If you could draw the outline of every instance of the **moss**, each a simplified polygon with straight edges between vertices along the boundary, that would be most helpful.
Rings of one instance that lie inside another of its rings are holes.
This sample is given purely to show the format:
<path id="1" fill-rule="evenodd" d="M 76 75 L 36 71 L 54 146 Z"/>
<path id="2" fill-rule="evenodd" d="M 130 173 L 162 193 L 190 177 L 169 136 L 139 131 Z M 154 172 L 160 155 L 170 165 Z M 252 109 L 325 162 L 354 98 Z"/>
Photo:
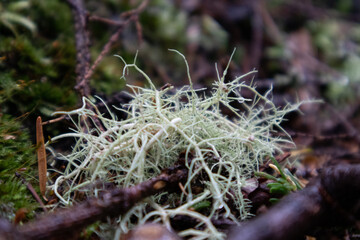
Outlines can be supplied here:
<path id="1" fill-rule="evenodd" d="M 0 150 L 0 207 L 2 210 L 2 216 L 12 220 L 14 217 L 17 210 L 21 208 L 26 208 L 30 214 L 28 216 L 33 216 L 33 212 L 38 206 L 24 184 L 19 179 L 15 177 L 15 172 L 20 172 L 36 189 L 37 181 L 35 178 L 36 174 L 36 163 L 34 147 L 29 139 L 27 132 L 21 128 L 20 122 L 7 115 L 0 115 L 0 145 L 2 146 Z"/>
<path id="2" fill-rule="evenodd" d="M 14 77 L 20 77 L 26 80 L 34 79 L 37 76 L 41 76 L 56 77 L 56 73 L 50 64 L 51 62 L 46 58 L 43 50 L 31 42 L 27 37 L 23 36 L 19 36 L 18 38 L 14 38 L 10 37 L 4 38 L 0 45 L 0 54 L 6 59 L 2 63 L 0 67 L 4 70 L 16 69 L 16 72 L 13 72 Z M 24 73 L 28 73 L 28 75 L 24 76 Z"/>
<path id="3" fill-rule="evenodd" d="M 73 91 L 73 87 L 75 83 L 74 77 L 68 77 L 74 75 L 75 57 L 74 31 L 72 24 L 71 11 L 65 3 L 56 0 L 52 1 L 44 1 L 33 0 L 13 2 L 19 4 L 26 4 L 27 8 L 22 7 L 22 14 L 30 21 L 35 24 L 37 31 L 31 34 L 25 31 L 19 32 L 16 36 L 9 31 L 2 34 L 2 38 L 0 42 L 0 70 L 2 73 L 0 77 L 2 97 L 2 112 L 17 116 L 31 113 L 30 116 L 24 120 L 25 124 L 30 126 L 35 120 L 37 116 L 41 114 L 46 116 L 57 109 L 72 106 L 76 103 L 76 97 Z M 8 12 L 13 4 L 6 4 Z"/>

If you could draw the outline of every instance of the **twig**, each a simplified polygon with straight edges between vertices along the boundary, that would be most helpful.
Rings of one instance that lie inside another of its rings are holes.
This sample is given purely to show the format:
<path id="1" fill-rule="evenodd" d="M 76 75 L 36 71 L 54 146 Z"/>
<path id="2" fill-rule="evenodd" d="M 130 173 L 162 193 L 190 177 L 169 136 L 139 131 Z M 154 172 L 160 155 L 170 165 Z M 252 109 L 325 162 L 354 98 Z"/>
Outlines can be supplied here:
<path id="1" fill-rule="evenodd" d="M 86 12 L 83 0 L 66 0 L 71 7 L 75 24 L 75 37 L 77 56 L 76 74 L 77 74 L 75 89 L 78 93 L 80 97 L 89 96 L 91 91 L 89 85 L 90 79 L 95 70 L 106 54 L 110 51 L 112 46 L 118 39 L 124 27 L 132 21 L 138 21 L 138 14 L 145 9 L 149 1 L 145 0 L 135 9 L 122 14 L 122 18 L 128 18 L 123 22 L 117 22 L 107 19 L 95 16 L 92 16 Z M 91 67 L 91 59 L 89 47 L 90 43 L 90 38 L 87 26 L 88 18 L 119 26 L 115 33 L 112 35 Z M 94 122 L 101 130 L 103 130 L 103 126 L 97 118 L 93 118 Z M 138 22 L 137 27 L 138 31 L 138 36 L 142 37 L 139 33 L 141 29 Z M 90 123 L 86 117 L 81 121 Z"/>
<path id="2" fill-rule="evenodd" d="M 138 44 L 141 45 L 143 40 L 142 27 L 141 22 L 140 24 L 139 18 L 137 15 L 135 19 L 135 24 L 137 32 Z"/>
<path id="3" fill-rule="evenodd" d="M 63 115 L 63 116 L 53 119 L 43 122 L 42 123 L 43 126 L 49 124 L 57 122 L 62 120 L 66 118 L 66 115 Z"/>
<path id="4" fill-rule="evenodd" d="M 164 191 L 173 191 L 178 188 L 178 183 L 184 181 L 188 175 L 188 169 L 181 165 L 165 171 L 157 177 L 139 184 L 133 187 L 122 189 L 115 189 L 107 192 L 98 198 L 93 198 L 85 202 L 69 208 L 50 214 L 46 215 L 32 223 L 26 224 L 18 229 L 21 235 L 26 239 L 63 239 L 69 237 L 84 227 L 98 220 L 104 220 L 108 217 L 114 217 L 127 212 L 135 204 L 145 198 L 154 194 Z"/>
<path id="5" fill-rule="evenodd" d="M 274 42 L 278 44 L 283 44 L 283 37 L 281 32 L 273 19 L 266 6 L 265 6 L 263 2 L 262 4 L 259 8 L 259 13 L 257 14 L 260 14 L 262 19 L 264 23 L 267 34 L 271 37 Z"/>
<path id="6" fill-rule="evenodd" d="M 105 44 L 101 52 L 93 64 L 85 75 L 84 78 L 87 82 L 92 75 L 95 69 L 102 60 L 104 57 L 110 50 L 113 45 L 118 39 L 122 31 L 124 26 L 128 25 L 131 21 L 135 21 L 137 30 L 138 38 L 142 39 L 141 29 L 141 25 L 138 21 L 138 14 L 142 11 L 144 10 L 148 3 L 148 0 L 146 0 L 141 3 L 139 7 L 133 10 L 126 12 L 121 15 L 122 17 L 127 18 L 125 21 L 117 23 L 118 25 L 119 27 L 114 34 L 110 37 L 109 41 Z M 107 20 L 103 18 L 95 17 L 95 19 L 100 20 L 109 24 L 113 25 L 117 22 L 115 22 L 111 20 Z M 140 39 L 139 42 L 140 44 Z"/>
<path id="7" fill-rule="evenodd" d="M 35 199 L 39 204 L 42 208 L 44 212 L 47 212 L 47 210 L 38 194 L 37 194 L 35 190 L 30 183 L 29 183 L 17 172 L 15 172 L 15 176 L 18 177 L 27 188 Z"/>
<path id="8" fill-rule="evenodd" d="M 342 134 L 338 134 L 324 135 L 305 133 L 292 131 L 288 131 L 287 134 L 281 133 L 275 133 L 272 135 L 282 136 L 280 137 L 285 137 L 290 134 L 291 138 L 300 138 L 300 137 L 312 139 L 318 141 L 323 141 L 340 139 L 347 138 L 352 138 L 353 136 L 353 134 L 346 134 L 348 133 Z"/>
<path id="9" fill-rule="evenodd" d="M 74 20 L 75 24 L 75 38 L 77 55 L 76 56 L 77 59 L 76 70 L 75 69 L 77 75 L 76 82 L 75 90 L 79 93 L 81 97 L 90 95 L 90 88 L 88 80 L 85 76 L 89 69 L 91 59 L 89 47 L 90 43 L 89 33 L 87 30 L 87 17 L 83 1 L 81 0 L 67 0 L 68 4 L 71 6 Z"/>
<path id="10" fill-rule="evenodd" d="M 123 13 L 122 12 L 121 17 L 124 17 L 125 18 L 130 16 L 137 15 L 145 9 L 149 2 L 149 0 L 144 0 L 137 8 Z"/>
<path id="11" fill-rule="evenodd" d="M 89 21 L 96 21 L 104 23 L 110 25 L 112 25 L 116 26 L 121 27 L 125 25 L 125 22 L 123 21 L 116 21 L 109 19 L 94 15 L 92 15 L 88 13 L 88 17 Z"/>
<path id="12" fill-rule="evenodd" d="M 110 50 L 112 46 L 118 39 L 123 29 L 121 26 L 110 38 L 108 42 L 106 43 L 101 52 L 89 70 L 84 77 L 85 82 L 86 81 L 90 80 L 89 79 L 92 75 L 95 69 L 102 60 L 104 57 Z M 127 23 L 130 21 L 128 20 L 125 22 Z"/>
<path id="13" fill-rule="evenodd" d="M 137 15 L 145 9 L 149 1 L 146 0 L 141 3 L 138 8 L 132 10 L 124 13 L 120 16 L 127 19 L 122 22 L 112 20 L 92 15 L 87 13 L 82 0 L 66 0 L 72 9 L 75 26 L 75 34 L 77 57 L 77 62 L 76 71 L 77 77 L 75 89 L 81 97 L 90 95 L 90 91 L 89 80 L 95 69 L 104 57 L 110 50 L 113 44 L 117 41 L 122 30 L 130 21 L 135 21 L 138 34 L 138 37 L 142 38 L 141 31 L 141 27 Z M 91 67 L 90 68 L 91 59 L 89 47 L 90 43 L 89 33 L 87 29 L 87 20 L 100 21 L 112 25 L 118 26 L 118 28 L 114 34 L 110 38 L 103 48 L 103 49 Z"/>

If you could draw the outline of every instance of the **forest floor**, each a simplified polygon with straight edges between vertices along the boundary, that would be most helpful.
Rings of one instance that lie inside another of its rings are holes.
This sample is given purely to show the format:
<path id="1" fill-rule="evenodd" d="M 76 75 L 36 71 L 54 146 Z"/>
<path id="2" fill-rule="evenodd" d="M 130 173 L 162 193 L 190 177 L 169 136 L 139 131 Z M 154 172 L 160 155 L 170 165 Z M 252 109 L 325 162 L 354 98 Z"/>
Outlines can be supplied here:
<path id="1" fill-rule="evenodd" d="M 59 197 L 67 190 L 61 189 L 59 194 L 49 190 L 44 194 L 44 184 L 54 183 L 68 165 L 65 161 L 56 160 L 47 152 L 49 172 L 38 172 L 36 157 L 43 145 L 37 134 L 42 127 L 45 142 L 76 127 L 67 115 L 54 122 L 54 111 L 69 111 L 82 107 L 82 97 L 100 96 L 104 101 L 96 104 L 96 108 L 89 103 L 84 106 L 93 111 L 106 112 L 105 104 L 121 119 L 129 117 L 112 106 L 123 107 L 133 99 L 124 93 L 132 90 L 127 84 L 146 88 L 151 87 L 142 74 L 128 74 L 126 81 L 122 80 L 124 64 L 115 54 L 119 55 L 129 64 L 138 53 L 136 65 L 150 76 L 156 89 L 160 92 L 171 88 L 178 89 L 189 83 L 186 67 L 182 58 L 167 49 L 175 49 L 185 55 L 193 89 L 205 89 L 201 94 L 209 96 L 215 80 L 227 69 L 223 84 L 230 84 L 232 80 L 256 69 L 256 74 L 241 79 L 245 84 L 255 86 L 258 93 L 265 96 L 272 87 L 270 99 L 278 109 L 303 101 L 313 100 L 313 103 L 300 105 L 299 111 L 288 113 L 280 126 L 286 131 L 271 132 L 271 137 L 280 138 L 291 137 L 297 147 L 274 151 L 275 161 L 269 156 L 263 158 L 256 174 L 252 173 L 249 181 L 256 181 L 256 187 L 241 189 L 244 199 L 251 201 L 250 213 L 259 216 L 270 216 L 263 221 L 274 221 L 282 226 L 269 233 L 270 239 L 287 239 L 291 236 L 301 239 L 358 239 L 360 213 L 358 188 L 360 156 L 360 1 L 278 1 L 274 0 L 238 1 L 146 1 L 88 1 L 76 0 L 58 1 L 25 0 L 0 3 L 0 101 L 1 105 L 0 126 L 0 216 L 16 225 L 0 225 L 0 232 L 10 232 L 36 239 L 42 234 L 39 225 L 48 223 L 50 229 L 52 214 L 34 224 L 27 223 L 46 211 L 66 205 Z M 106 192 L 97 199 L 88 198 L 78 192 L 71 194 L 72 200 L 79 203 L 78 209 L 66 210 L 57 217 L 70 216 L 68 223 L 59 224 L 48 237 L 53 237 L 61 232 L 74 234 L 74 227 L 67 227 L 70 223 L 77 226 L 75 238 L 89 239 L 107 238 L 116 234 L 109 226 L 115 226 L 115 215 L 126 214 L 126 209 L 145 197 L 164 192 L 175 192 L 170 194 L 188 194 L 184 177 L 188 172 L 188 161 L 196 158 L 197 154 L 188 152 L 184 155 L 178 155 L 172 166 L 167 166 L 152 180 L 146 179 L 136 187 L 117 190 L 110 186 L 105 187 L 114 199 L 106 203 Z M 191 211 L 207 216 L 219 215 L 208 224 L 199 224 L 192 212 L 174 217 L 170 226 L 153 226 L 157 233 L 176 239 L 170 228 L 182 233 L 184 237 L 199 236 L 214 226 L 219 232 L 219 238 L 224 238 L 236 224 L 221 210 L 214 213 L 206 209 L 217 202 L 206 198 L 199 202 L 204 206 L 191 205 Z M 287 202 L 296 202 L 299 208 L 308 208 L 301 201 L 312 203 L 313 218 L 303 215 L 289 214 L 289 218 L 298 218 L 298 222 L 289 220 L 300 229 L 287 228 L 285 222 L 273 220 L 273 198 L 280 200 L 277 211 L 287 216 L 286 208 L 296 211 L 281 201 L 283 196 L 282 190 L 289 194 Z M 51 146 L 56 152 L 66 155 L 72 151 L 75 141 L 71 139 L 52 142 Z M 264 239 L 269 236 L 251 235 L 251 222 L 242 229 L 233 230 L 233 239 L 240 239 L 237 234 L 243 235 L 243 239 Z M 195 179 L 190 191 L 205 192 L 206 186 L 202 183 L 210 180 L 199 170 L 201 177 Z M 231 120 L 237 116 L 231 108 L 244 110 L 242 104 L 222 105 L 221 112 Z M 84 117 L 78 128 L 87 131 L 86 124 L 105 127 L 104 120 L 89 117 L 94 123 Z M 142 228 L 121 235 L 121 239 L 136 239 Z M 242 98 L 254 98 L 253 92 L 243 88 Z M 254 217 L 255 230 L 265 224 L 260 218 Z M 104 220 L 108 216 L 113 216 L 106 226 L 96 220 Z M 124 204 L 124 210 L 114 210 L 113 204 Z M 304 189 L 304 194 L 296 187 L 289 186 L 298 182 Z M 32 196 L 45 194 L 45 199 L 39 200 Z M 190 228 L 197 229 L 198 233 L 185 233 Z M 72 183 L 80 184 L 87 182 L 80 178 Z M 44 124 L 35 125 L 39 115 Z M 217 160 L 215 155 L 208 156 L 208 161 Z M 276 193 L 273 182 L 281 185 Z M 87 211 L 93 206 L 99 214 Z M 38 194 L 30 194 L 29 186 L 33 186 L 33 192 Z M 107 175 L 113 177 L 114 172 L 108 170 Z M 325 182 L 326 178 L 334 178 L 333 182 Z M 152 204 L 146 212 L 156 209 Z M 128 196 L 125 200 L 119 199 L 120 195 Z M 314 226 L 301 225 L 306 221 Z M 237 48 L 230 63 L 230 55 Z M 277 236 L 275 231 L 285 232 Z M 232 206 L 229 199 L 225 204 Z M 291 173 L 285 174 L 285 167 Z M 241 214 L 233 214 L 240 219 Z M 79 220 L 76 215 L 85 217 Z"/>

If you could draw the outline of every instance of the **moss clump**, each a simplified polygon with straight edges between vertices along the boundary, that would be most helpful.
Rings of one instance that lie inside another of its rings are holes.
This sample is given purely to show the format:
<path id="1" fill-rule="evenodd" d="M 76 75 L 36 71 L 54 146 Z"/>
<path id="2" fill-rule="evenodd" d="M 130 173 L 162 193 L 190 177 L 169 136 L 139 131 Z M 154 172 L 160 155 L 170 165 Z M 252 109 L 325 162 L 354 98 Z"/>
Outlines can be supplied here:
<path id="1" fill-rule="evenodd" d="M 200 222 L 196 227 L 179 232 L 181 237 L 193 237 L 197 239 L 221 239 L 225 236 L 215 228 L 211 222 L 211 218 L 228 218 L 235 222 L 250 217 L 248 210 L 249 203 L 242 197 L 241 188 L 247 185 L 247 181 L 257 169 L 265 157 L 280 152 L 284 144 L 293 144 L 290 140 L 273 137 L 272 132 L 278 130 L 282 131 L 280 124 L 285 114 L 296 109 L 298 105 L 279 109 L 271 102 L 271 90 L 261 96 L 253 87 L 240 82 L 245 75 L 226 83 L 224 80 L 227 70 L 213 84 L 212 93 L 208 96 L 202 96 L 201 91 L 194 89 L 189 75 L 189 85 L 170 93 L 172 88 L 157 90 L 149 77 L 134 63 L 129 65 L 125 62 L 124 74 L 130 68 L 137 70 L 147 81 L 149 88 L 129 86 L 133 91 L 133 100 L 128 104 L 127 119 L 118 121 L 111 112 L 112 118 L 104 118 L 90 99 L 83 98 L 83 107 L 74 111 L 57 113 L 79 116 L 73 120 L 77 127 L 74 132 L 54 137 L 53 141 L 66 137 L 74 137 L 78 139 L 72 153 L 60 158 L 68 162 L 67 168 L 49 188 L 54 191 L 63 204 L 71 204 L 74 191 L 81 190 L 90 195 L 97 192 L 83 187 L 92 183 L 96 180 L 115 182 L 120 187 L 127 187 L 137 184 L 160 174 L 161 169 L 172 166 L 178 159 L 180 154 L 184 154 L 185 161 L 190 173 L 182 194 L 169 194 L 165 197 L 155 196 L 144 203 L 139 204 L 118 219 L 117 234 L 125 233 L 135 224 L 149 220 L 160 221 L 171 229 L 170 218 L 179 215 L 186 215 Z M 80 120 L 85 118 L 92 120 L 98 117 L 105 129 L 85 127 L 81 127 Z M 211 203 L 206 211 L 192 211 L 193 207 L 205 202 Z M 229 109 L 236 117 L 232 120 L 222 114 L 221 105 Z M 247 89 L 253 93 L 253 99 L 244 98 L 241 94 L 241 89 Z M 239 102 L 246 111 L 241 111 L 232 107 L 230 102 Z M 194 190 L 194 184 L 201 184 L 200 192 Z M 86 109 L 87 104 L 92 105 L 95 110 Z M 146 206 L 150 206 L 154 211 L 146 211 Z M 229 202 L 233 202 L 235 206 L 229 206 Z"/>
<path id="2" fill-rule="evenodd" d="M 35 179 L 36 161 L 35 157 L 35 152 L 28 135 L 20 126 L 19 122 L 7 115 L 0 115 L 0 144 L 1 146 L 0 151 L 0 216 L 12 220 L 15 216 L 16 211 L 21 208 L 25 208 L 29 214 L 28 217 L 33 215 L 32 211 L 38 206 L 24 184 L 19 179 L 15 177 L 15 172 L 17 171 L 23 175 L 29 182 L 37 182 Z"/>

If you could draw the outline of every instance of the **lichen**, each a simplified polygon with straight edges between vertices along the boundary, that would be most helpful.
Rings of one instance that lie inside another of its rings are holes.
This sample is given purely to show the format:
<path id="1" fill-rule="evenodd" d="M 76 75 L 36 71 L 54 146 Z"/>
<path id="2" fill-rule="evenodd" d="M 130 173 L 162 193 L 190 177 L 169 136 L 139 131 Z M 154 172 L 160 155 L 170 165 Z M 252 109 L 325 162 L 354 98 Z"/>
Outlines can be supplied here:
<path id="1" fill-rule="evenodd" d="M 162 223 L 171 230 L 170 219 L 177 215 L 186 215 L 196 219 L 200 223 L 194 228 L 178 232 L 181 237 L 200 239 L 222 239 L 225 235 L 217 230 L 210 219 L 227 218 L 235 222 L 243 220 L 250 216 L 248 209 L 250 203 L 243 197 L 241 189 L 266 157 L 281 152 L 284 146 L 293 143 L 289 138 L 274 137 L 271 132 L 284 131 L 280 125 L 285 114 L 298 108 L 299 104 L 289 105 L 282 109 L 275 106 L 271 99 L 271 89 L 262 95 L 256 91 L 255 87 L 246 85 L 242 80 L 245 76 L 252 76 L 257 71 L 253 71 L 225 83 L 228 66 L 213 84 L 211 94 L 205 96 L 200 89 L 194 89 L 186 60 L 185 61 L 190 85 L 172 91 L 172 87 L 158 90 L 150 79 L 136 64 L 136 56 L 133 64 L 128 64 L 120 57 L 125 65 L 123 72 L 124 80 L 128 69 L 133 68 L 141 74 L 147 81 L 149 88 L 127 85 L 132 91 L 133 100 L 126 106 L 128 110 L 118 109 L 127 113 L 127 119 L 119 120 L 109 111 L 111 118 L 105 118 L 93 102 L 83 97 L 83 107 L 69 112 L 57 112 L 57 114 L 69 114 L 76 127 L 73 132 L 54 137 L 52 142 L 67 137 L 75 137 L 77 141 L 71 153 L 59 156 L 69 164 L 52 185 L 48 186 L 65 205 L 71 204 L 74 191 L 80 190 L 96 196 L 98 192 L 84 187 L 98 180 L 115 183 L 120 187 L 128 187 L 144 181 L 161 173 L 161 169 L 172 166 L 178 159 L 181 153 L 185 154 L 185 163 L 189 170 L 189 175 L 182 194 L 172 193 L 164 202 L 163 194 L 153 197 L 129 210 L 126 214 L 118 218 L 116 236 L 126 232 L 134 225 L 149 220 Z M 206 213 L 194 211 L 191 207 L 203 201 L 211 202 L 210 209 Z M 83 123 L 85 119 L 92 121 L 99 120 L 105 129 L 93 128 Z M 204 186 L 201 192 L 193 192 L 193 185 L 196 179 Z M 253 92 L 253 98 L 244 98 L 241 93 L 242 88 Z M 222 113 L 222 108 L 227 108 L 235 117 L 230 119 Z M 231 102 L 240 103 L 244 111 L 232 107 Z M 228 205 L 230 201 L 235 203 L 236 209 Z M 146 211 L 146 206 L 150 206 L 154 211 Z M 88 109 L 89 104 L 93 110 Z"/>

